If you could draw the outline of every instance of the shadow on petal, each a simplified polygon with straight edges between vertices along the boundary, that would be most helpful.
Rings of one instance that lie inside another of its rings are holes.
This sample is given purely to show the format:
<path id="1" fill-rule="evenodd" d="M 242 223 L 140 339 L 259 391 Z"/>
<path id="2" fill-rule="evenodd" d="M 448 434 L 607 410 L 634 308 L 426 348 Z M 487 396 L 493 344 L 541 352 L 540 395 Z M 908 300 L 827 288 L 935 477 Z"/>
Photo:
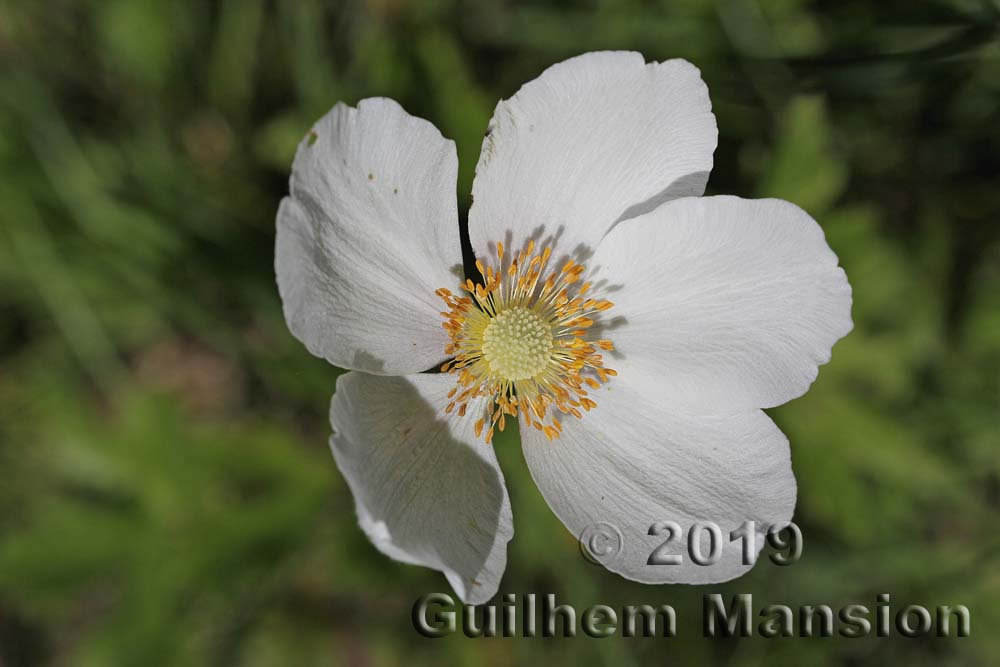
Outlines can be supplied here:
<path id="1" fill-rule="evenodd" d="M 353 493 L 361 527 L 379 550 L 395 559 L 441 570 L 465 602 L 483 602 L 494 595 L 506 564 L 506 545 L 513 533 L 510 505 L 503 478 L 491 446 L 474 437 L 474 403 L 465 418 L 443 413 L 454 379 L 446 375 L 421 375 L 397 377 L 382 377 L 350 372 L 340 378 L 331 406 L 331 420 L 335 433 L 330 442 L 334 456 Z"/>

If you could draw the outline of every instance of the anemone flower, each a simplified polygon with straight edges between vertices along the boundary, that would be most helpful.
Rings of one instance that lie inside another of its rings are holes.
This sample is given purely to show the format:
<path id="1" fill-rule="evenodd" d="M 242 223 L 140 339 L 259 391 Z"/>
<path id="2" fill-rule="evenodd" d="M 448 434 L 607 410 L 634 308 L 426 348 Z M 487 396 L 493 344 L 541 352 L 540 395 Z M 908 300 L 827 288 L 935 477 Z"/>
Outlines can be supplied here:
<path id="1" fill-rule="evenodd" d="M 474 277 L 463 276 L 456 197 L 456 146 L 427 121 L 411 116 L 389 98 L 364 99 L 354 108 L 339 104 L 316 123 L 297 148 L 287 195 L 277 213 L 276 274 L 287 325 L 310 352 L 350 371 L 339 377 L 330 410 L 333 455 L 353 494 L 360 526 L 379 550 L 397 560 L 441 570 L 465 603 L 483 603 L 497 592 L 513 530 L 509 497 L 491 442 L 495 433 L 516 423 L 527 467 L 550 507 L 574 536 L 603 525 L 615 531 L 614 556 L 604 566 L 628 579 L 650 583 L 711 583 L 735 578 L 751 567 L 732 544 L 712 566 L 657 564 L 651 556 L 665 539 L 650 527 L 660 521 L 715 523 L 726 536 L 749 520 L 757 534 L 792 517 L 797 492 L 787 439 L 762 410 L 803 395 L 829 357 L 832 345 L 851 330 L 851 289 L 819 226 L 805 211 L 783 200 L 703 196 L 718 136 L 709 96 L 698 69 L 682 59 L 650 64 L 637 52 L 591 52 L 554 65 L 495 108 L 477 166 L 467 227 L 477 262 Z"/>

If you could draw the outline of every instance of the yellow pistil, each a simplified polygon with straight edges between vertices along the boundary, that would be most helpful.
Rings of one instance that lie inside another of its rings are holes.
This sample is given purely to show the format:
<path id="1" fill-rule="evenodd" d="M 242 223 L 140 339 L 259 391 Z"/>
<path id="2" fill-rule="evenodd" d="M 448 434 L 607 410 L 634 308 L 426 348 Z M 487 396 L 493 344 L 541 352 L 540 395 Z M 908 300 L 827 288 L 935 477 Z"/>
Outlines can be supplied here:
<path id="1" fill-rule="evenodd" d="M 475 434 L 490 443 L 496 429 L 502 431 L 508 417 L 521 417 L 551 440 L 559 436 L 563 427 L 555 411 L 577 417 L 596 406 L 587 389 L 597 389 L 617 372 L 604 366 L 601 352 L 615 349 L 610 340 L 588 340 L 588 330 L 599 315 L 614 305 L 608 300 L 585 297 L 592 283 L 579 284 L 586 268 L 572 259 L 543 279 L 552 250 L 548 247 L 533 255 L 535 243 L 530 240 L 525 249 L 505 263 L 504 245 L 497 243 L 497 269 L 475 262 L 482 281 L 467 280 L 463 287 L 465 295 L 455 295 L 445 288 L 436 291 L 450 309 L 442 314 L 451 340 L 444 351 L 454 357 L 440 369 L 457 375 L 457 385 L 450 393 L 446 412 L 464 416 L 471 399 L 486 396 L 493 400 L 475 423 Z"/>

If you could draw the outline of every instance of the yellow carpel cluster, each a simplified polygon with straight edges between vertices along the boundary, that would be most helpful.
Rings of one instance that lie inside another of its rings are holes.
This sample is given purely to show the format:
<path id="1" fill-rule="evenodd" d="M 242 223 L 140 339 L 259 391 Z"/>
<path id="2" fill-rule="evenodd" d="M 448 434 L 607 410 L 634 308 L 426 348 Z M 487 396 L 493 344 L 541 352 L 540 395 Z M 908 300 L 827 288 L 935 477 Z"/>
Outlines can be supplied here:
<path id="1" fill-rule="evenodd" d="M 482 281 L 467 280 L 460 296 L 444 288 L 436 291 L 450 309 L 442 313 L 450 340 L 444 351 L 453 358 L 440 369 L 457 375 L 457 386 L 451 390 L 446 412 L 465 416 L 471 400 L 484 396 L 492 399 L 475 423 L 475 434 L 490 443 L 496 429 L 504 430 L 506 418 L 520 416 L 551 440 L 558 437 L 563 429 L 556 412 L 578 418 L 597 405 L 589 396 L 588 389 L 597 389 L 617 372 L 604 366 L 601 351 L 613 350 L 611 340 L 587 340 L 588 329 L 596 323 L 594 318 L 614 305 L 609 300 L 588 298 L 591 282 L 580 283 L 585 267 L 570 258 L 559 270 L 546 271 L 552 252 L 550 246 L 535 254 L 533 241 L 506 262 L 503 243 L 497 243 L 497 269 L 475 262 Z"/>

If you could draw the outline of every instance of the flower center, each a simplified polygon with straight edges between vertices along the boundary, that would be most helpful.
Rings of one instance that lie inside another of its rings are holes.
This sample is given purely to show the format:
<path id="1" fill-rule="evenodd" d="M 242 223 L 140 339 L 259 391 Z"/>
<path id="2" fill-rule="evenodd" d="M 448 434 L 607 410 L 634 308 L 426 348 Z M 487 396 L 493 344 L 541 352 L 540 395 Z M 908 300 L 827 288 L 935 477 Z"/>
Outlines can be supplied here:
<path id="1" fill-rule="evenodd" d="M 498 375 L 510 381 L 526 380 L 540 373 L 547 365 L 553 344 L 552 328 L 539 314 L 523 306 L 517 306 L 501 312 L 491 319 L 484 331 L 482 349 L 484 359 Z"/>
<path id="2" fill-rule="evenodd" d="M 491 442 L 495 429 L 503 430 L 508 416 L 520 417 L 551 440 L 558 437 L 563 427 L 555 412 L 578 417 L 596 406 L 587 389 L 597 389 L 617 372 L 604 366 L 600 350 L 614 350 L 611 340 L 590 340 L 588 330 L 602 313 L 614 305 L 608 300 L 587 298 L 592 283 L 580 283 L 585 267 L 570 259 L 558 271 L 547 271 L 551 247 L 533 255 L 533 240 L 521 252 L 505 261 L 504 244 L 497 243 L 496 269 L 476 261 L 482 281 L 467 280 L 462 289 L 469 295 L 458 296 L 443 288 L 436 291 L 450 309 L 442 314 L 451 340 L 444 351 L 454 357 L 440 369 L 457 375 L 457 386 L 451 390 L 446 412 L 464 416 L 474 398 L 488 397 L 474 426 L 477 437 L 485 433 L 485 441 Z"/>

